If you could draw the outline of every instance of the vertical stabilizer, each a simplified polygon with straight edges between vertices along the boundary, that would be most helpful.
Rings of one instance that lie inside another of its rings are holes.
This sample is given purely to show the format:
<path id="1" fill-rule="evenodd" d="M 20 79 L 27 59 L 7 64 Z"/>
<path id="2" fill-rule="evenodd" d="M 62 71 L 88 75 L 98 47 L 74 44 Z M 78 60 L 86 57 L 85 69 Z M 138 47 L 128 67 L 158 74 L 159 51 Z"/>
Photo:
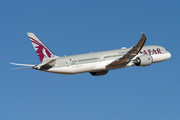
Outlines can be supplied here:
<path id="1" fill-rule="evenodd" d="M 27 33 L 35 50 L 41 62 L 51 59 L 54 59 L 52 58 L 56 57 L 42 42 L 36 37 L 34 33 Z"/>

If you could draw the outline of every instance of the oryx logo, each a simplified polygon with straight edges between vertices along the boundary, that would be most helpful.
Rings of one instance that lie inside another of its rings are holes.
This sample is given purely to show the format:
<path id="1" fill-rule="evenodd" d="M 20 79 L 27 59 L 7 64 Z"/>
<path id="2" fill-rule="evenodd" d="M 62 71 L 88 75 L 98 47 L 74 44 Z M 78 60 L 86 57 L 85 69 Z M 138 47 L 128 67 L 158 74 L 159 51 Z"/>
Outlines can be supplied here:
<path id="1" fill-rule="evenodd" d="M 41 62 L 42 62 L 45 56 L 49 57 L 50 58 L 51 57 L 51 53 L 49 51 L 46 47 L 36 40 L 30 37 L 29 37 L 32 43 L 36 44 L 34 47 L 39 58 Z"/>

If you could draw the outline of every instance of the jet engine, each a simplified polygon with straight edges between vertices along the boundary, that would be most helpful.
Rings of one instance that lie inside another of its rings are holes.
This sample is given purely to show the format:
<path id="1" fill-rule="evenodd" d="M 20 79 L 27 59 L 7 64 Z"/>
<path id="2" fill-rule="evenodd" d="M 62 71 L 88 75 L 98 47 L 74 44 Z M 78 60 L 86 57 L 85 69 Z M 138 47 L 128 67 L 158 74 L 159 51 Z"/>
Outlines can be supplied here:
<path id="1" fill-rule="evenodd" d="M 109 72 L 107 71 L 99 71 L 97 72 L 90 72 L 92 76 L 100 76 L 105 75 Z"/>
<path id="2" fill-rule="evenodd" d="M 147 66 L 152 64 L 153 60 L 153 59 L 151 55 L 142 55 L 138 57 L 132 62 L 137 66 Z"/>

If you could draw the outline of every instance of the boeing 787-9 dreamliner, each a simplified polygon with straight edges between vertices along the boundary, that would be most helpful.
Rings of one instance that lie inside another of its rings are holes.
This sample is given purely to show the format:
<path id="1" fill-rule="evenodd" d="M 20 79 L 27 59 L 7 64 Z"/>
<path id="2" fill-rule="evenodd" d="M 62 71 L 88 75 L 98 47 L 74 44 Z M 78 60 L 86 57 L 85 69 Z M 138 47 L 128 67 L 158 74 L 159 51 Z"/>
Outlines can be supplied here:
<path id="1" fill-rule="evenodd" d="M 161 46 L 153 45 L 144 46 L 144 45 L 146 41 L 146 37 L 142 32 L 142 36 L 138 43 L 133 47 L 132 48 L 128 48 L 122 47 L 124 48 L 114 50 L 98 52 L 82 54 L 75 55 L 69 56 L 59 57 L 55 55 L 42 42 L 32 33 L 27 33 L 38 56 L 41 62 L 40 64 L 36 65 L 24 64 L 12 63 L 10 64 L 26 66 L 38 70 L 52 73 L 65 74 L 76 74 L 89 72 L 91 75 L 95 76 L 99 76 L 107 74 L 109 70 L 127 67 L 132 66 L 147 66 L 152 64 L 153 63 L 161 62 L 166 60 L 170 58 L 171 56 L 170 52 L 168 52 L 165 48 Z"/>

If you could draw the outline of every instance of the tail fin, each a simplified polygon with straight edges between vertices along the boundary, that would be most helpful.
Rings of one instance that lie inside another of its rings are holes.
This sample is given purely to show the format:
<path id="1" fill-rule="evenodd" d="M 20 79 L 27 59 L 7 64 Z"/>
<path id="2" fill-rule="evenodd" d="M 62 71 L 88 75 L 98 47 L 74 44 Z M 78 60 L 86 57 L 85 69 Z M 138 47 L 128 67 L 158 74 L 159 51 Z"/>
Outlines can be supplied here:
<path id="1" fill-rule="evenodd" d="M 36 37 L 34 33 L 27 33 L 29 37 L 36 52 L 41 62 L 51 59 L 54 59 L 52 58 L 56 57 L 42 42 Z"/>

